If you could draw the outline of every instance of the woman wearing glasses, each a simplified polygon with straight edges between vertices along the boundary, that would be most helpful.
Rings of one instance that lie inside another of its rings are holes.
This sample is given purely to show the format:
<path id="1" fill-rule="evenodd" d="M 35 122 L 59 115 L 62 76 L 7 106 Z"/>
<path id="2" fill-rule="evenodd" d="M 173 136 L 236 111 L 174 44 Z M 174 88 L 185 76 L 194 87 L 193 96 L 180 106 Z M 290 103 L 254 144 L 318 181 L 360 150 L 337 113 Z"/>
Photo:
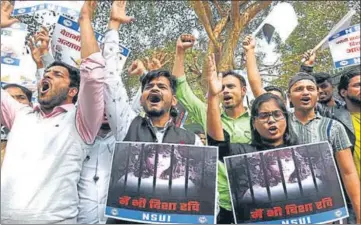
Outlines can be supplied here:
<path id="1" fill-rule="evenodd" d="M 215 145 L 219 147 L 219 159 L 223 162 L 223 157 L 227 156 L 254 152 L 264 150 L 289 146 L 297 144 L 297 139 L 289 123 L 290 119 L 284 102 L 277 96 L 270 93 L 266 93 L 255 99 L 251 109 L 251 119 L 250 123 L 252 139 L 250 144 L 236 143 L 230 143 L 229 135 L 222 128 L 219 97 L 222 93 L 222 78 L 221 74 L 217 75 L 214 59 L 214 55 L 209 58 L 208 83 L 208 102 L 207 119 L 208 145 Z M 218 223 L 234 223 L 232 211 L 222 208 L 222 201 L 230 201 L 228 187 L 223 187 L 221 191 L 221 185 L 219 180 L 219 188 L 221 211 L 220 211 Z M 225 169 L 222 173 L 223 164 L 221 162 L 220 171 L 218 177 L 220 181 L 224 175 L 225 178 Z"/>

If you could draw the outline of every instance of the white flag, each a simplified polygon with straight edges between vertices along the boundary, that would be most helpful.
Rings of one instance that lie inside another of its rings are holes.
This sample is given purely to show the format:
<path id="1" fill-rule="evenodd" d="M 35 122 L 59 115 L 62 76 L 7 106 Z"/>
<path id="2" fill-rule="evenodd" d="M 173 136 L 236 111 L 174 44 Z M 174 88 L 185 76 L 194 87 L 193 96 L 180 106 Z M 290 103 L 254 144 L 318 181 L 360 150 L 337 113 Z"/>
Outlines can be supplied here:
<path id="1" fill-rule="evenodd" d="M 349 27 L 351 23 L 352 16 L 356 13 L 354 9 L 351 9 L 338 23 L 334 26 L 328 34 L 327 36 L 331 36 L 336 33 Z M 327 49 L 326 48 L 329 46 L 327 41 L 322 45 L 321 50 Z"/>
<path id="2" fill-rule="evenodd" d="M 253 34 L 254 36 L 258 33 L 261 28 L 266 39 L 269 44 L 273 36 L 274 32 L 278 33 L 282 41 L 285 42 L 289 36 L 296 27 L 298 25 L 298 21 L 297 16 L 294 9 L 291 4 L 283 2 L 278 4 L 273 8 L 271 12 L 260 26 L 256 30 Z"/>

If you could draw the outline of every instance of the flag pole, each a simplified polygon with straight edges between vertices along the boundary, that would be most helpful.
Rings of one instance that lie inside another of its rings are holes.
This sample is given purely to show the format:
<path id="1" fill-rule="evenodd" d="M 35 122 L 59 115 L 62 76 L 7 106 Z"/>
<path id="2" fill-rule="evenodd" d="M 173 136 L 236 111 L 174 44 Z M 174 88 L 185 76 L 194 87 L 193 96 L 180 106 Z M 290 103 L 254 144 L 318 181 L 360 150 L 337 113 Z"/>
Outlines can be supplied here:
<path id="1" fill-rule="evenodd" d="M 343 23 L 341 21 L 345 20 L 345 18 L 350 17 L 351 17 L 355 14 L 355 10 L 353 9 L 351 9 L 338 23 L 332 30 L 338 31 L 338 29 L 342 27 Z M 334 33 L 330 33 L 320 41 L 311 51 L 311 55 L 319 49 L 333 34 L 334 36 Z M 308 59 L 304 58 L 300 61 L 303 63 Z"/>

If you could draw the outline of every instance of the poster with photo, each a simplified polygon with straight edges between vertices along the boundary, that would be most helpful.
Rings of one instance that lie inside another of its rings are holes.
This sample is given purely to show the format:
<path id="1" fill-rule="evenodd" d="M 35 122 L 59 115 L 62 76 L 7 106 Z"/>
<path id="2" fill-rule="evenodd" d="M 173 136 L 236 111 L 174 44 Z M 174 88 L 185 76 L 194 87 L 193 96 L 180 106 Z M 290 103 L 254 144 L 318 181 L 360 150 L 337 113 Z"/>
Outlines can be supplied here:
<path id="1" fill-rule="evenodd" d="M 9 27 L 1 29 L 1 81 L 9 83 L 19 83 L 21 80 L 20 73 L 21 75 L 21 69 L 20 65 L 22 56 L 23 56 L 23 52 L 25 44 L 25 38 L 27 34 L 27 25 L 22 23 L 15 23 Z"/>
<path id="2" fill-rule="evenodd" d="M 67 18 L 61 15 L 55 27 L 52 39 L 51 44 L 53 55 L 55 60 L 61 61 L 69 65 L 79 68 L 81 61 L 81 56 L 80 49 L 81 51 L 80 42 L 81 41 L 80 34 L 80 25 L 75 21 Z M 120 51 L 119 62 L 119 66 L 123 67 L 131 51 L 123 45 L 119 44 Z M 100 45 L 104 42 L 104 35 L 95 32 L 95 36 L 98 43 Z"/>
<path id="3" fill-rule="evenodd" d="M 301 145 L 271 150 L 233 156 L 225 157 L 225 161 L 227 172 L 234 215 L 237 224 L 242 223 L 283 224 L 306 224 L 327 223 L 348 217 L 348 213 L 339 176 L 333 156 L 332 149 L 328 142 L 314 143 L 316 144 Z"/>
<path id="4" fill-rule="evenodd" d="M 116 149 L 113 156 L 105 216 L 118 219 L 135 222 L 150 223 L 165 223 L 212 224 L 216 222 L 215 212 L 216 210 L 216 186 L 218 149 L 215 147 L 166 144 L 131 142 L 116 143 Z"/>

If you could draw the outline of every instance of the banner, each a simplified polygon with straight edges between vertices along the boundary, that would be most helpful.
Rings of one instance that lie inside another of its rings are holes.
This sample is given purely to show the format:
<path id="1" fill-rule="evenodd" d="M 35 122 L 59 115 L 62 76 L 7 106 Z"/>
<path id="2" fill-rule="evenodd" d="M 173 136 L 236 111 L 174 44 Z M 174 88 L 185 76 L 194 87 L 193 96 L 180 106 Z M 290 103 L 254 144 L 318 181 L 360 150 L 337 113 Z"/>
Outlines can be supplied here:
<path id="1" fill-rule="evenodd" d="M 78 23 L 63 16 L 60 16 L 58 21 L 55 27 L 52 39 L 52 43 L 51 43 L 53 55 L 55 60 L 61 61 L 67 64 L 78 68 L 81 62 L 80 43 L 81 40 L 80 35 L 80 27 Z M 119 44 L 120 48 L 121 55 L 119 58 L 119 63 L 124 66 L 126 60 L 130 53 L 130 50 L 123 46 Z M 96 39 L 100 46 L 103 42 L 104 36 L 96 32 L 95 33 Z"/>
<path id="2" fill-rule="evenodd" d="M 1 29 L 1 82 L 7 82 L 16 83 L 20 81 L 20 74 L 21 70 L 20 67 L 20 63 L 25 45 L 25 38 L 27 34 L 27 25 L 22 23 L 15 23 L 9 27 Z"/>
<path id="3" fill-rule="evenodd" d="M 23 15 L 27 14 L 31 14 L 38 11 L 45 10 L 51 10 L 64 15 L 68 15 L 76 18 L 79 17 L 79 14 L 83 5 L 84 1 L 38 1 L 16 0 L 14 5 L 13 16 Z"/>
<path id="4" fill-rule="evenodd" d="M 201 223 L 212 224 L 216 222 L 215 211 L 216 213 L 216 185 L 218 150 L 216 147 L 205 147 L 182 145 L 130 142 L 122 142 L 116 144 L 116 149 L 113 156 L 107 201 L 106 205 L 105 216 L 128 221 L 147 223 L 182 223 L 197 224 Z"/>
<path id="5" fill-rule="evenodd" d="M 314 143 L 316 144 L 301 145 L 278 149 L 226 157 L 225 160 L 234 215 L 237 223 L 282 224 L 308 224 L 327 223 L 348 217 L 348 213 L 342 189 L 338 172 L 334 161 L 332 149 L 328 142 Z"/>
<path id="6" fill-rule="evenodd" d="M 353 9 L 351 9 L 331 30 L 326 37 L 329 36 L 330 36 L 340 31 L 345 29 L 350 26 L 353 15 L 357 12 Z M 327 41 L 321 46 L 321 50 L 323 50 L 330 46 L 328 46 L 328 42 Z"/>
<path id="7" fill-rule="evenodd" d="M 346 29 L 341 31 L 330 37 L 328 41 L 332 56 L 334 64 L 335 69 L 346 67 L 354 65 L 360 65 L 360 24 L 356 24 Z"/>

